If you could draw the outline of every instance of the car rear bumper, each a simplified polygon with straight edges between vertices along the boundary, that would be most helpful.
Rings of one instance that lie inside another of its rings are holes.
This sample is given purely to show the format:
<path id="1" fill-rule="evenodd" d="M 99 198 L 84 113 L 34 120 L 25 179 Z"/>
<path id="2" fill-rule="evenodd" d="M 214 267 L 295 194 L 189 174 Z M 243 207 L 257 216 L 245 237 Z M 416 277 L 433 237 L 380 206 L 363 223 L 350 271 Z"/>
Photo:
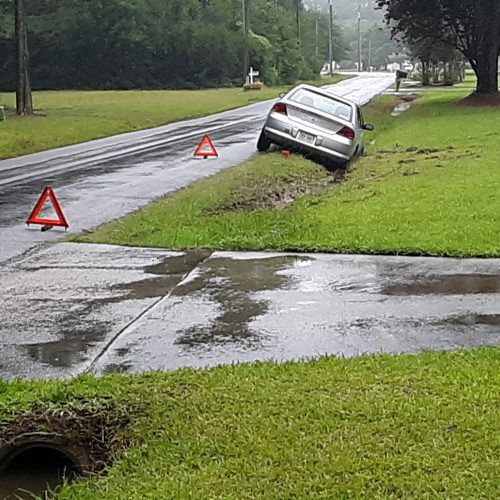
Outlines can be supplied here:
<path id="1" fill-rule="evenodd" d="M 331 135 L 321 135 L 321 131 L 312 130 L 307 127 L 301 127 L 300 124 L 292 124 L 288 121 L 277 119 L 270 115 L 264 127 L 265 134 L 269 139 L 277 144 L 298 148 L 329 158 L 337 159 L 343 161 L 347 161 L 351 159 L 354 154 L 356 144 L 341 136 L 337 140 L 333 139 Z M 298 139 L 298 131 L 301 130 L 317 137 L 313 145 Z"/>
<path id="2" fill-rule="evenodd" d="M 336 159 L 343 161 L 349 161 L 353 154 L 353 148 L 351 147 L 347 154 L 345 152 L 341 152 L 319 145 L 305 143 L 299 140 L 291 134 L 266 126 L 264 128 L 266 136 L 273 142 L 284 146 L 288 145 L 292 147 L 310 151 L 315 153 L 324 157 Z"/>

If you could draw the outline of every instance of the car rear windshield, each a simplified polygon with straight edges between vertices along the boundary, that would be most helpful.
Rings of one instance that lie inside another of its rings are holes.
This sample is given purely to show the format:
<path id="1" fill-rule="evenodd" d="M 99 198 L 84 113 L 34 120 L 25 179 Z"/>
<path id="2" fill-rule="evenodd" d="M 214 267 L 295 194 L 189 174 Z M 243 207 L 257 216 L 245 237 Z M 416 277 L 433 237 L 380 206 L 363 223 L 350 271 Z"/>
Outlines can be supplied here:
<path id="1" fill-rule="evenodd" d="M 308 90 L 309 89 L 299 89 L 290 96 L 289 100 L 311 107 L 323 112 L 342 119 L 351 121 L 352 117 L 352 108 L 349 106 L 336 100 L 336 99 L 324 96 Z"/>

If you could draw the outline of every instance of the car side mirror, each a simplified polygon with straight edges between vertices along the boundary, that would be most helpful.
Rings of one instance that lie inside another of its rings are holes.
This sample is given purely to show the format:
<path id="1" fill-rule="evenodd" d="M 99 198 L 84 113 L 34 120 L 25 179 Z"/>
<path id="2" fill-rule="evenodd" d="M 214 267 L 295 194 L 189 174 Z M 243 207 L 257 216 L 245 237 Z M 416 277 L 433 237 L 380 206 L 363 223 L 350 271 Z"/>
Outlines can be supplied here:
<path id="1" fill-rule="evenodd" d="M 367 123 L 363 125 L 363 129 L 367 131 L 372 131 L 376 128 L 371 124 Z"/>
<path id="2" fill-rule="evenodd" d="M 283 92 L 279 94 L 279 98 L 282 98 L 287 94 Z"/>

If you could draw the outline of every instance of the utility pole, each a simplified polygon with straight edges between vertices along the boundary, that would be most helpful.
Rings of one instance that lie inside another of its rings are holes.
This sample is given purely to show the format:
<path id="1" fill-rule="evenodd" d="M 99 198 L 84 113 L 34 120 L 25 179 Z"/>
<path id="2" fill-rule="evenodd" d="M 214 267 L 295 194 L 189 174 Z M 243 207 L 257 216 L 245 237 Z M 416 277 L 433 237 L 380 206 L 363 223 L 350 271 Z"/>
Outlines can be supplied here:
<path id="1" fill-rule="evenodd" d="M 318 44 L 319 32 L 319 18 L 316 18 L 315 23 L 315 55 L 317 59 L 319 56 L 319 48 Z"/>
<path id="2" fill-rule="evenodd" d="M 371 71 L 372 63 L 372 42 L 370 38 L 368 44 L 369 45 L 368 60 L 368 71 Z"/>
<path id="3" fill-rule="evenodd" d="M 24 0 L 15 0 L 15 32 L 16 46 L 17 68 L 16 108 L 18 115 L 33 115 L 33 109 L 31 85 L 29 71 L 29 57 L 27 37 L 27 32 L 25 16 L 25 9 Z"/>
<path id="4" fill-rule="evenodd" d="M 331 78 L 333 75 L 333 0 L 329 0 L 329 52 L 328 50 L 329 56 L 329 74 Z"/>
<path id="5" fill-rule="evenodd" d="M 243 75 L 244 83 L 246 83 L 249 70 L 249 59 L 248 40 L 250 17 L 250 0 L 242 0 L 242 18 L 244 41 L 244 52 L 243 71 Z"/>
<path id="6" fill-rule="evenodd" d="M 301 33 L 300 14 L 300 10 L 301 0 L 295 0 L 296 6 L 296 28 L 298 43 L 300 47 L 301 41 Z"/>
<path id="7" fill-rule="evenodd" d="M 362 67 L 361 46 L 361 5 L 358 1 L 358 21 L 357 25 L 358 33 L 358 71 L 362 72 Z"/>

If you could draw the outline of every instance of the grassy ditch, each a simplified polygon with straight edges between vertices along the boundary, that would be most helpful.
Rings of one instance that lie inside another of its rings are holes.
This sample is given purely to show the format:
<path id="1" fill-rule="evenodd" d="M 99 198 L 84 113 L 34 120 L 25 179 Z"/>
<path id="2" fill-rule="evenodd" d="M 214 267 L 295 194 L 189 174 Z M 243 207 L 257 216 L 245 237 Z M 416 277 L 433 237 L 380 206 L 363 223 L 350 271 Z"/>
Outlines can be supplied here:
<path id="1" fill-rule="evenodd" d="M 162 125 L 181 120 L 204 116 L 272 98 L 287 90 L 290 86 L 265 87 L 260 91 L 251 91 L 245 92 L 239 88 L 229 88 L 192 91 L 42 91 L 33 93 L 37 116 L 26 118 L 17 118 L 12 114 L 15 107 L 15 94 L 0 93 L 0 105 L 5 105 L 12 112 L 8 120 L 0 123 L 0 159 L 8 158 L 113 135 Z M 309 82 L 318 85 L 335 83 L 350 77 L 343 75 Z"/>
<path id="2" fill-rule="evenodd" d="M 117 375 L 100 379 L 85 377 L 69 382 L 38 382 L 2 384 L 0 390 L 0 420 L 3 427 L 36 404 L 54 415 L 73 404 L 95 408 L 104 400 L 106 413 L 115 407 L 120 415 L 128 408 L 141 408 L 130 420 L 125 434 L 131 446 L 121 451 L 107 472 L 67 487 L 57 496 L 61 499 L 193 498 L 498 498 L 500 490 L 498 475 L 500 444 L 499 349 L 451 353 L 428 353 L 417 356 L 382 356 L 341 359 L 328 358 L 306 363 L 240 365 L 200 371 L 190 370 L 134 376 Z"/>
<path id="3" fill-rule="evenodd" d="M 391 116 L 396 97 L 384 95 L 366 108 L 366 115 L 378 128 L 368 149 L 368 156 L 351 167 L 341 185 L 317 165 L 297 155 L 287 159 L 276 153 L 257 156 L 244 165 L 198 182 L 168 198 L 162 199 L 128 218 L 103 226 L 94 233 L 80 236 L 81 241 L 177 248 L 253 249 L 465 256 L 500 256 L 500 174 L 497 157 L 499 108 L 465 107 L 457 103 L 470 91 L 466 85 L 457 89 L 425 91 L 409 110 L 398 117 Z M 287 199 L 287 203 L 270 204 L 259 201 L 257 197 Z M 319 177 L 327 184 L 325 189 L 316 189 Z"/>

